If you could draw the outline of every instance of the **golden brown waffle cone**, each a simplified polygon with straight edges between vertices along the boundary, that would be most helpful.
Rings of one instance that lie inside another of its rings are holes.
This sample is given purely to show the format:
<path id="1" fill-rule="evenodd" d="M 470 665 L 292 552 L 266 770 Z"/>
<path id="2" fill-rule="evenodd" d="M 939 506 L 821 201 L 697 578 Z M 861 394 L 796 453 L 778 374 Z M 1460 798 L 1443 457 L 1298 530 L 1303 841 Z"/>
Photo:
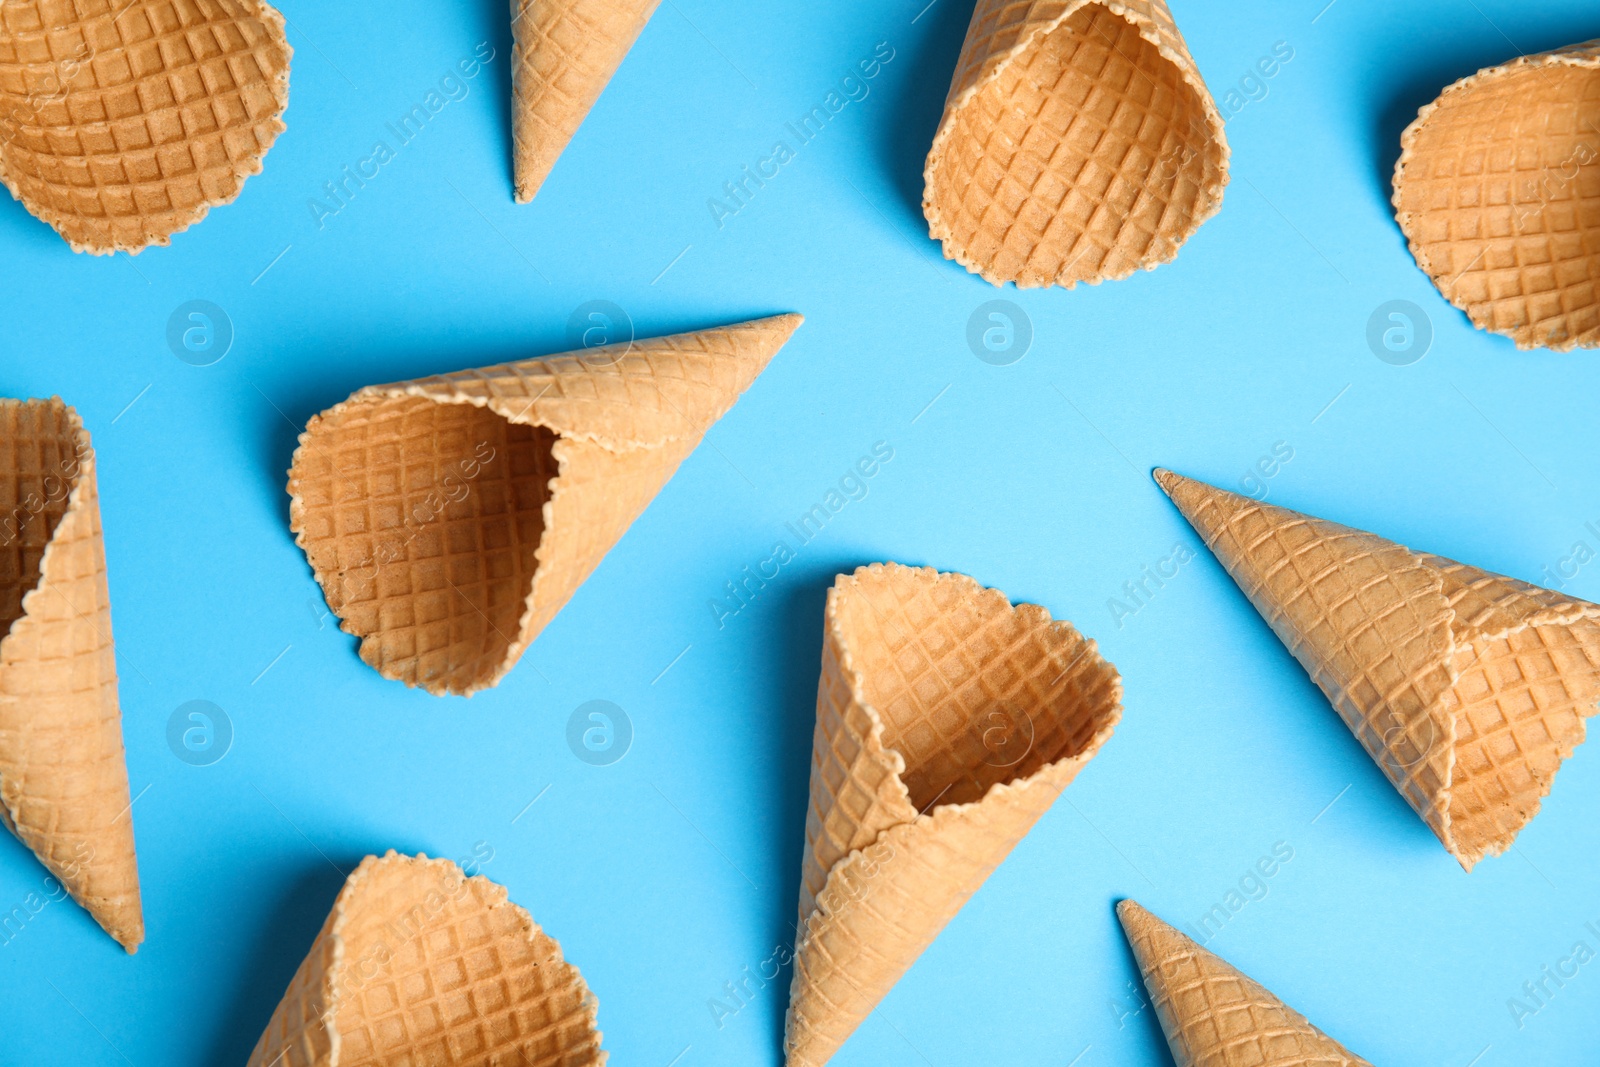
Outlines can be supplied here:
<path id="1" fill-rule="evenodd" d="M 719 419 L 752 382 L 803 319 L 785 315 L 723 327 L 365 389 L 310 420 L 290 469 L 291 527 L 344 630 L 362 638 L 361 656 L 385 676 L 438 693 L 471 693 L 497 683 Z"/>
<path id="2" fill-rule="evenodd" d="M 1177 1067 L 1372 1067 L 1366 1060 L 1352 1054 L 1256 982 L 1154 916 L 1130 899 L 1121 901 L 1116 908 Z"/>
<path id="3" fill-rule="evenodd" d="M 56 399 L 0 402 L 0 635 L 0 822 L 14 833 L 110 935 L 132 953 L 143 940 L 144 931 L 119 704 L 104 551 L 92 447 L 76 411 Z"/>
<path id="4" fill-rule="evenodd" d="M 817 1067 L 827 1061 L 1099 749 L 1120 717 L 1121 679 L 1089 640 L 1036 605 L 1012 606 L 1003 594 L 962 575 L 890 564 L 874 564 L 838 578 L 828 597 L 800 901 L 800 923 L 785 1040 L 789 1067 Z"/>
<path id="5" fill-rule="evenodd" d="M 1600 700 L 1600 606 L 1402 546 L 1372 534 L 1265 504 L 1158 469 L 1157 480 L 1392 781 L 1464 868 L 1504 851 L 1537 812 L 1561 763 L 1585 736 L 1584 720 Z"/>
<path id="6" fill-rule="evenodd" d="M 1476 327 L 1509 336 L 1519 348 L 1547 347 L 1558 350 L 1600 345 L 1600 39 L 1488 68 L 1453 84 L 1423 109 L 1402 136 L 1392 195 L 1398 220 L 1417 262 L 1452 303 L 1466 312 Z"/>
<path id="7" fill-rule="evenodd" d="M 510 0 L 514 34 L 513 69 L 513 131 L 515 198 L 519 204 L 531 201 L 650 18 L 661 0 Z"/>
<path id="8" fill-rule="evenodd" d="M 284 126 L 290 56 L 282 15 L 261 0 L 8 0 L 0 5 L 0 179 L 29 211 L 55 228 L 76 251 L 103 254 L 168 244 L 171 235 L 201 220 L 210 208 L 233 201 Z"/>
<path id="9" fill-rule="evenodd" d="M 594 999 L 576 967 L 564 962 L 559 944 L 541 930 L 524 909 L 508 901 L 506 889 L 481 876 L 467 877 L 451 860 L 404 856 L 390 850 L 382 859 L 369 855 L 351 875 L 251 1056 L 248 1067 L 393 1067 L 400 1064 L 435 1067 L 605 1067 Z"/>
<path id="10" fill-rule="evenodd" d="M 1119 279 L 1174 259 L 1179 246 L 1220 207 L 1229 157 L 1221 117 L 1163 0 L 978 0 L 925 169 L 924 213 L 946 256 L 993 283 L 1033 287 Z"/>

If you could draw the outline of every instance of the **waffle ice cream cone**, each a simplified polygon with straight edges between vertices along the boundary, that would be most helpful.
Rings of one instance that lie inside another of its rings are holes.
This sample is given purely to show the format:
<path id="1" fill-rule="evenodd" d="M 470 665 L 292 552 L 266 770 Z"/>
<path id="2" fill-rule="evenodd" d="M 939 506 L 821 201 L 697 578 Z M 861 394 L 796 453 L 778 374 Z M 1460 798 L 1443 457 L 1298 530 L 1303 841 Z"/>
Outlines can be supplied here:
<path id="1" fill-rule="evenodd" d="M 1296 656 L 1373 758 L 1455 858 L 1468 870 L 1486 855 L 1500 855 L 1538 811 L 1558 769 L 1585 735 L 1585 721 L 1600 701 L 1600 606 L 1409 548 L 1369 533 L 1275 507 L 1158 469 L 1154 476 L 1290 651 Z"/>
<path id="2" fill-rule="evenodd" d="M 1116 908 L 1177 1067 L 1372 1067 L 1366 1060 L 1352 1054 L 1256 982 L 1154 916 L 1132 900 L 1123 900 Z"/>
<path id="3" fill-rule="evenodd" d="M 437 694 L 474 692 L 496 684 L 633 522 L 717 420 L 726 413 L 803 320 L 787 314 L 729 326 L 364 389 L 309 421 L 290 469 L 291 526 L 342 629 L 361 638 L 361 657 L 386 676 Z"/>
<path id="4" fill-rule="evenodd" d="M 1545 347 L 1559 350 L 1600 345 L 1600 39 L 1485 69 L 1452 85 L 1423 109 L 1401 137 L 1402 151 L 1395 170 L 1393 199 L 1398 221 L 1416 261 L 1450 302 L 1467 313 L 1475 327 L 1509 336 L 1522 349 Z"/>
<path id="5" fill-rule="evenodd" d="M 284 127 L 290 56 L 282 15 L 261 0 L 8 0 L 0 5 L 0 179 L 29 211 L 55 228 L 75 251 L 103 254 L 169 244 L 170 236 L 201 220 L 211 207 L 232 202 Z"/>
<path id="6" fill-rule="evenodd" d="M 1089 640 L 1036 605 L 1017 606 L 967 576 L 890 564 L 874 564 L 837 579 L 827 603 L 793 981 L 785 1033 L 789 1067 L 819 1067 L 828 1060 L 1110 736 L 1120 716 L 1121 679 Z"/>
<path id="7" fill-rule="evenodd" d="M 508 901 L 507 890 L 481 876 L 469 877 L 451 860 L 404 856 L 391 850 L 382 858 L 368 856 L 353 872 L 253 1052 L 247 1067 L 383 1067 L 402 1064 L 435 1067 L 605 1067 L 594 999 L 576 967 L 564 961 L 559 944 L 541 930 L 524 909 Z"/>
<path id="8" fill-rule="evenodd" d="M 117 687 L 115 656 L 93 449 L 76 411 L 56 399 L 0 402 L 0 635 L 0 822 L 37 855 L 51 874 L 131 954 L 144 939 L 144 930 Z"/>
<path id="9" fill-rule="evenodd" d="M 660 0 L 511 0 L 514 40 L 513 65 L 513 134 L 515 199 L 519 204 L 531 201 L 651 17 Z"/>
<path id="10" fill-rule="evenodd" d="M 1120 279 L 1174 259 L 1180 245 L 1221 206 L 1229 155 L 1220 116 L 1164 0 L 978 0 L 925 169 L 924 213 L 946 256 L 992 283 L 1034 287 Z"/>

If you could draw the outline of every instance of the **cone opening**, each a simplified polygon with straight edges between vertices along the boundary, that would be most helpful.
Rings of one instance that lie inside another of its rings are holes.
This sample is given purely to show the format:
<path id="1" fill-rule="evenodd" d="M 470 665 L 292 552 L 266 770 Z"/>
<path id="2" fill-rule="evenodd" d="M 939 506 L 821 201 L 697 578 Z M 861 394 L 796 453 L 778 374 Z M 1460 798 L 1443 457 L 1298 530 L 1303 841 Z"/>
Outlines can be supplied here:
<path id="1" fill-rule="evenodd" d="M 65 514 L 90 452 L 86 441 L 80 441 L 78 423 L 71 410 L 58 400 L 42 401 L 0 401 L 0 639 L 23 617 L 23 599 L 40 584 L 44 552 Z"/>
<path id="2" fill-rule="evenodd" d="M 836 623 L 851 649 L 862 700 L 878 711 L 884 725 L 884 744 L 903 755 L 907 767 L 901 777 L 913 806 L 921 813 L 936 805 L 978 802 L 994 785 L 1028 778 L 1047 765 L 1086 752 L 1100 731 L 1116 719 L 1120 689 L 1118 675 L 1077 631 L 1035 607 L 1013 608 L 1001 594 L 954 573 L 926 581 L 927 572 L 904 568 L 857 571 Z"/>
<path id="3" fill-rule="evenodd" d="M 26 0 L 0 5 L 3 33 L 12 39 L 11 60 L 0 58 L 0 176 L 31 212 L 52 225 L 76 248 L 99 253 L 140 250 L 199 220 L 210 207 L 232 200 L 283 128 L 290 50 L 277 12 L 252 0 L 229 0 L 211 5 L 142 3 L 107 5 L 97 14 L 78 18 L 72 7 Z M 118 82 L 118 72 L 136 71 L 132 85 Z M 54 56 L 52 63 L 27 62 L 19 57 Z"/>
<path id="4" fill-rule="evenodd" d="M 951 115 L 928 165 L 928 206 L 935 232 L 992 281 L 1013 281 L 1026 286 L 1120 278 L 1173 258 L 1179 245 L 1216 209 L 1225 177 L 1226 149 L 1207 98 L 1129 19 L 1089 2 L 1014 58 Z"/>
<path id="5" fill-rule="evenodd" d="M 377 395 L 357 398 L 311 420 L 291 471 L 291 492 L 296 500 L 292 522 L 331 609 L 362 642 L 361 656 L 386 676 L 435 691 L 467 692 L 493 682 L 521 647 L 521 626 L 538 566 L 537 552 L 545 529 L 544 510 L 560 468 L 553 452 L 558 436 L 544 427 L 515 424 L 487 408 L 410 396 Z"/>
<path id="6" fill-rule="evenodd" d="M 1538 811 L 1562 762 L 1585 737 L 1585 718 L 1595 713 L 1600 696 L 1600 623 L 1583 618 L 1573 623 L 1529 627 L 1501 637 L 1478 641 L 1458 651 L 1454 661 L 1460 677 L 1447 698 L 1446 710 L 1453 716 L 1455 741 L 1448 810 L 1453 849 L 1469 865 L 1487 854 L 1501 854 Z"/>
<path id="7" fill-rule="evenodd" d="M 1395 179 L 1396 215 L 1418 261 L 1449 300 L 1466 311 L 1477 327 L 1511 336 L 1521 347 L 1547 346 L 1560 349 L 1600 343 L 1600 217 L 1600 63 L 1533 62 L 1487 72 L 1447 91 L 1406 131 Z"/>
<path id="8" fill-rule="evenodd" d="M 343 944 L 332 988 L 340 1067 L 368 1067 L 395 1062 L 524 1063 L 539 1067 L 583 1067 L 604 1062 L 589 996 L 578 972 L 562 960 L 558 944 L 537 928 L 524 910 L 506 901 L 504 891 L 480 879 L 468 879 L 454 863 L 394 855 L 367 864 L 341 899 L 337 934 Z"/>

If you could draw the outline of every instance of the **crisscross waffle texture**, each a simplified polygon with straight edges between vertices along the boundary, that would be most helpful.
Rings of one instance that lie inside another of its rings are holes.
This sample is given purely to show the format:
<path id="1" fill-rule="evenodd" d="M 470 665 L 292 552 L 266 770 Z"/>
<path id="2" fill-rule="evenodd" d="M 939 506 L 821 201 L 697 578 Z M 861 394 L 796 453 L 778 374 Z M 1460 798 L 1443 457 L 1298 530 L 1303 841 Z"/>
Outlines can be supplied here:
<path id="1" fill-rule="evenodd" d="M 576 968 L 564 961 L 559 944 L 542 931 L 525 910 L 508 901 L 506 889 L 481 876 L 467 877 L 452 861 L 399 855 L 391 849 L 382 859 L 369 855 L 349 878 L 326 922 L 252 1054 L 248 1067 L 501 1067 L 605 1067 L 596 1017 L 597 1003 Z"/>
<path id="2" fill-rule="evenodd" d="M 1120 717 L 1121 680 L 1092 642 L 1036 605 L 1012 606 L 1003 594 L 962 575 L 878 563 L 838 578 L 828 598 L 800 899 L 800 923 L 785 1039 L 790 1067 L 815 1067 L 827 1061 L 1099 749 Z"/>
<path id="3" fill-rule="evenodd" d="M 1600 39 L 1488 68 L 1453 84 L 1423 109 L 1403 134 L 1393 182 L 1397 218 L 1418 263 L 1449 301 L 1466 312 L 1476 327 L 1509 336 L 1521 348 L 1547 347 L 1559 350 L 1600 345 Z"/>
<path id="4" fill-rule="evenodd" d="M 168 244 L 171 235 L 201 220 L 210 208 L 234 200 L 284 126 L 290 55 L 281 14 L 261 0 L 8 0 L 0 6 L 0 179 L 31 212 L 54 227 L 76 251 L 103 254 Z"/>
<path id="5" fill-rule="evenodd" d="M 1253 980 L 1130 900 L 1123 900 L 1116 908 L 1177 1067 L 1372 1067 L 1365 1059 L 1355 1056 Z"/>
<path id="6" fill-rule="evenodd" d="M 437 693 L 470 693 L 497 683 L 687 457 L 801 323 L 800 315 L 787 316 L 365 389 L 310 420 L 295 454 L 289 480 L 291 527 L 344 630 L 361 638 L 361 657 L 386 676 Z"/>
<path id="7" fill-rule="evenodd" d="M 143 939 L 144 931 L 119 704 L 105 560 L 92 447 L 76 411 L 58 400 L 0 400 L 0 680 L 0 822 L 15 834 L 107 932 L 132 953 Z"/>
<path id="8" fill-rule="evenodd" d="M 1026 288 L 1117 279 L 1171 260 L 1182 243 L 1220 207 L 1229 157 L 1221 118 L 1163 0 L 978 0 L 925 169 L 924 213 L 946 256 L 997 285 L 1009 281 Z"/>
<path id="9" fill-rule="evenodd" d="M 1562 761 L 1585 736 L 1585 721 L 1600 701 L 1600 606 L 1432 555 L 1418 553 L 1374 535 L 1263 503 L 1159 470 L 1157 480 L 1395 785 L 1464 867 L 1505 850 L 1538 810 Z"/>
<path id="10" fill-rule="evenodd" d="M 530 202 L 644 28 L 661 0 L 510 0 L 514 34 L 513 69 L 513 131 L 515 200 L 520 203 Z"/>

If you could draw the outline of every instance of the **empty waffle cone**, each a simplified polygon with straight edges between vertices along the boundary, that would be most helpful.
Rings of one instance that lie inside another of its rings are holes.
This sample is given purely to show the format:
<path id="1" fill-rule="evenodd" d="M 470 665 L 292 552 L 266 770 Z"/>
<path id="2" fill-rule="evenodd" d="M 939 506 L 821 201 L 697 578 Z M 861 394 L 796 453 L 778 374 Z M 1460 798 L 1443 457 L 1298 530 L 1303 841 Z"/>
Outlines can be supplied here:
<path id="1" fill-rule="evenodd" d="M 1256 501 L 1158 469 L 1155 477 L 1290 651 L 1296 656 L 1391 781 L 1466 870 L 1486 855 L 1500 855 L 1537 812 L 1563 760 L 1585 736 L 1585 721 L 1600 700 L 1600 606 L 1402 546 L 1378 536 Z"/>
<path id="2" fill-rule="evenodd" d="M 290 524 L 342 629 L 361 638 L 361 657 L 386 677 L 439 694 L 473 692 L 496 684 L 639 515 L 716 421 L 727 412 L 803 320 L 797 314 L 364 389 L 309 421 L 289 470 Z"/>
<path id="3" fill-rule="evenodd" d="M 962 575 L 879 563 L 838 578 L 828 596 L 793 978 L 786 1030 L 789 1067 L 818 1067 L 830 1058 L 1099 749 L 1120 717 L 1121 679 L 1089 640 L 1036 605 L 1012 606 L 1003 594 Z"/>
<path id="4" fill-rule="evenodd" d="M 1033 287 L 1119 279 L 1172 260 L 1181 244 L 1221 206 L 1229 155 L 1221 117 L 1163 0 L 978 0 L 925 169 L 924 213 L 946 256 L 993 283 Z"/>
<path id="5" fill-rule="evenodd" d="M 1177 1067 L 1372 1067 L 1367 1061 L 1351 1053 L 1256 982 L 1130 900 L 1122 900 L 1116 909 Z"/>
<path id="6" fill-rule="evenodd" d="M 55 228 L 76 251 L 103 254 L 169 244 L 170 236 L 201 220 L 210 208 L 234 200 L 248 175 L 259 173 L 264 155 L 284 126 L 291 52 L 280 13 L 261 0 L 10 0 L 0 5 L 0 179 L 29 211 Z"/>
<path id="7" fill-rule="evenodd" d="M 507 890 L 479 875 L 469 877 L 451 860 L 404 856 L 390 850 L 382 859 L 370 855 L 353 871 L 251 1056 L 247 1067 L 379 1067 L 402 1064 L 436 1067 L 605 1067 L 594 999 L 576 967 L 564 961 L 558 942 L 543 932 L 524 909 L 508 901 Z"/>
<path id="8" fill-rule="evenodd" d="M 511 0 L 514 40 L 513 63 L 513 137 L 515 198 L 518 203 L 530 203 L 643 29 L 661 0 Z"/>
<path id="9" fill-rule="evenodd" d="M 38 856 L 48 870 L 112 937 L 131 953 L 145 939 L 117 687 L 115 656 L 93 449 L 76 411 L 56 399 L 0 402 L 0 635 L 0 821 Z"/>
<path id="10" fill-rule="evenodd" d="M 1417 262 L 1451 303 L 1466 312 L 1475 327 L 1508 336 L 1521 348 L 1547 347 L 1558 350 L 1600 345 L 1600 39 L 1488 68 L 1451 85 L 1404 130 L 1393 182 L 1397 219 Z"/>

